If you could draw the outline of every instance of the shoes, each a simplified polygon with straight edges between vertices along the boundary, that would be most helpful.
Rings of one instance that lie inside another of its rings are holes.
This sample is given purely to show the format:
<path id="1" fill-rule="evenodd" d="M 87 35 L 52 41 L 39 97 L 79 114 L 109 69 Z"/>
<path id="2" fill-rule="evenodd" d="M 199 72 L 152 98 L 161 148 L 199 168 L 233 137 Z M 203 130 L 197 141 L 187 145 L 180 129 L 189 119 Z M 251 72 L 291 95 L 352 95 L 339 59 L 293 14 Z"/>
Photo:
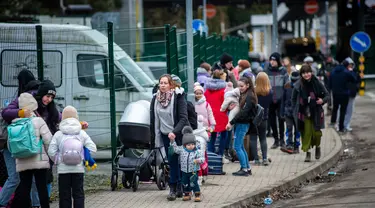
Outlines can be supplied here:
<path id="1" fill-rule="evenodd" d="M 350 127 L 348 127 L 347 126 L 346 131 L 351 132 L 353 129 Z"/>
<path id="2" fill-rule="evenodd" d="M 249 172 L 242 169 L 236 172 L 232 173 L 233 176 L 249 176 L 250 175 Z M 251 170 L 250 171 L 251 173 Z"/>
<path id="3" fill-rule="evenodd" d="M 185 193 L 182 200 L 185 201 L 190 201 L 191 200 L 191 196 L 189 191 L 188 193 Z"/>
<path id="4" fill-rule="evenodd" d="M 229 160 L 225 158 L 225 156 L 222 157 L 222 161 L 224 164 L 228 164 L 230 161 Z"/>
<path id="5" fill-rule="evenodd" d="M 183 197 L 183 191 L 182 184 L 177 184 L 176 189 L 177 189 L 176 192 L 176 197 L 179 198 Z"/>
<path id="6" fill-rule="evenodd" d="M 293 154 L 299 154 L 300 152 L 298 147 L 296 147 L 295 149 L 294 147 Z"/>
<path id="7" fill-rule="evenodd" d="M 316 160 L 319 160 L 321 156 L 321 151 L 320 147 L 316 147 L 315 152 L 315 156 Z"/>
<path id="8" fill-rule="evenodd" d="M 266 166 L 270 165 L 269 164 L 268 160 L 266 159 L 263 160 L 263 165 Z"/>
<path id="9" fill-rule="evenodd" d="M 293 148 L 291 149 L 287 147 L 283 146 L 285 147 L 280 147 L 280 149 L 281 151 L 289 154 L 293 154 Z"/>
<path id="10" fill-rule="evenodd" d="M 197 202 L 201 202 L 201 196 L 200 192 L 196 192 L 195 195 L 195 197 L 194 201 Z"/>
<path id="11" fill-rule="evenodd" d="M 261 165 L 261 162 L 259 160 L 255 160 L 254 163 L 254 165 Z"/>
<path id="12" fill-rule="evenodd" d="M 311 162 L 311 154 L 312 153 L 308 152 L 307 151 L 305 161 L 303 162 Z"/>
<path id="13" fill-rule="evenodd" d="M 201 186 L 202 186 L 203 182 L 203 176 L 199 176 L 198 179 L 198 185 Z"/>
<path id="14" fill-rule="evenodd" d="M 170 184 L 170 192 L 168 196 L 167 195 L 167 200 L 170 201 L 175 201 L 176 199 L 176 184 Z"/>
<path id="15" fill-rule="evenodd" d="M 207 180 L 207 176 L 203 176 L 202 184 L 204 184 Z"/>
<path id="16" fill-rule="evenodd" d="M 277 143 L 275 142 L 271 147 L 271 149 L 277 149 L 279 147 L 279 143 Z"/>

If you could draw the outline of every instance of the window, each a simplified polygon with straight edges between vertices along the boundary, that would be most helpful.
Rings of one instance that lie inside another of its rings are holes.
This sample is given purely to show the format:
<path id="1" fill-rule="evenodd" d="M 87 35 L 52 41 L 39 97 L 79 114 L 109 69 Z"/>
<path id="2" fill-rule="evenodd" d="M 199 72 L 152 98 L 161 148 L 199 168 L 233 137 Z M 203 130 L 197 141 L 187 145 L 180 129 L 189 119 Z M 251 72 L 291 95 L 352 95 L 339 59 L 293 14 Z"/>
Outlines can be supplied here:
<path id="1" fill-rule="evenodd" d="M 100 55 L 79 54 L 77 57 L 78 79 L 81 86 L 92 88 L 99 88 L 99 89 L 108 87 L 107 58 L 107 57 Z"/>
<path id="2" fill-rule="evenodd" d="M 30 70 L 34 75 L 36 79 L 38 77 L 37 56 L 36 50 L 20 50 L 6 49 L 1 52 L 1 85 L 8 87 L 17 87 L 19 83 L 17 77 L 20 71 L 24 69 Z M 60 51 L 45 50 L 43 51 L 44 71 L 44 78 L 52 81 L 56 87 L 61 86 L 62 82 L 62 64 L 63 56 Z"/>

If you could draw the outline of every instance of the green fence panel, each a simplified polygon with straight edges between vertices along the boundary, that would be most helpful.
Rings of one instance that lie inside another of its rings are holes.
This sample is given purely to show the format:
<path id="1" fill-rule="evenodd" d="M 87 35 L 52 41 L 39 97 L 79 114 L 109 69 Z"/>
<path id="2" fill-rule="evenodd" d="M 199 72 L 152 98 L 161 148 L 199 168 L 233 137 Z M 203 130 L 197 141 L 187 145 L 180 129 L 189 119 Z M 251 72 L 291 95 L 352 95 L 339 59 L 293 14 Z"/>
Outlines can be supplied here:
<path id="1" fill-rule="evenodd" d="M 170 45 L 169 43 L 170 51 L 170 66 L 169 64 L 170 70 L 170 74 L 174 74 L 178 76 L 179 76 L 179 67 L 178 63 L 179 63 L 178 51 L 177 46 L 178 48 L 177 37 L 177 30 L 175 26 L 173 26 L 170 31 L 169 35 L 169 39 Z"/>
<path id="2" fill-rule="evenodd" d="M 206 44 L 206 33 L 203 33 L 201 37 L 200 38 L 200 60 L 202 61 L 206 61 L 207 63 L 206 49 L 207 45 Z"/>
<path id="3" fill-rule="evenodd" d="M 216 36 L 215 43 L 215 57 L 216 55 L 215 61 L 219 61 L 221 56 L 223 53 L 223 44 L 222 37 L 223 36 L 220 35 Z"/>
<path id="4" fill-rule="evenodd" d="M 205 47 L 206 55 L 206 61 L 211 65 L 213 65 L 215 63 L 216 59 L 216 51 L 215 53 L 216 47 L 216 43 L 215 45 L 216 39 L 216 35 L 214 34 L 208 37 L 207 36 L 206 43 L 206 49 Z"/>
<path id="5" fill-rule="evenodd" d="M 197 76 L 196 72 L 197 68 L 198 66 L 199 68 L 201 58 L 200 53 L 200 33 L 194 33 L 193 38 L 193 46 L 194 62 L 194 80 L 196 80 Z"/>

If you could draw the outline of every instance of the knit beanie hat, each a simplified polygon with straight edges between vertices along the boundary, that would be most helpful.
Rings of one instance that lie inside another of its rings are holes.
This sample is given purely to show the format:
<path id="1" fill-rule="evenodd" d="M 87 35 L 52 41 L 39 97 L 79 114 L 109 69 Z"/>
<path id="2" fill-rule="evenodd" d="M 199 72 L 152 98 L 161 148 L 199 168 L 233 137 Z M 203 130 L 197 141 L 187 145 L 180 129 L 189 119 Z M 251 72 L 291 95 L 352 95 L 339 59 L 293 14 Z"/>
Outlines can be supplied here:
<path id="1" fill-rule="evenodd" d="M 75 108 L 72 106 L 69 105 L 67 106 L 63 109 L 62 116 L 62 120 L 69 118 L 74 118 L 78 119 L 78 114 L 76 108 Z"/>
<path id="2" fill-rule="evenodd" d="M 32 94 L 28 93 L 22 93 L 19 97 L 18 99 L 19 103 L 19 108 L 22 109 L 27 109 L 31 111 L 34 111 L 38 109 L 38 104 L 36 100 L 35 99 Z"/>
<path id="3" fill-rule="evenodd" d="M 56 90 L 54 84 L 49 80 L 45 80 L 43 81 L 42 81 L 40 85 L 36 94 L 36 96 L 38 96 L 42 97 L 48 94 L 55 96 L 56 96 Z"/>
<path id="4" fill-rule="evenodd" d="M 224 65 L 229 62 L 233 61 L 232 55 L 231 57 L 229 54 L 225 53 L 223 53 L 220 59 L 220 64 L 223 65 Z"/>
<path id="5" fill-rule="evenodd" d="M 200 84 L 201 83 L 196 82 L 195 84 L 194 82 L 194 93 L 199 90 L 203 91 L 201 92 L 204 93 L 204 89 L 203 88 Z"/>
<path id="6" fill-rule="evenodd" d="M 20 71 L 17 77 L 17 78 L 19 82 L 19 84 L 21 84 L 25 86 L 26 85 L 31 81 L 35 80 L 35 78 L 32 72 L 26 69 L 25 69 L 21 71 Z"/>
<path id="7" fill-rule="evenodd" d="M 275 52 L 273 53 L 272 53 L 269 59 L 270 60 L 276 60 L 278 64 L 279 67 L 282 66 L 281 61 L 281 55 L 279 53 Z"/>
<path id="8" fill-rule="evenodd" d="M 291 78 L 290 78 L 292 82 L 295 82 L 299 80 L 300 78 L 300 73 L 297 71 L 295 71 L 291 73 Z"/>
<path id="9" fill-rule="evenodd" d="M 307 63 L 311 63 L 314 62 L 314 59 L 310 56 L 308 56 L 304 58 L 303 62 Z"/>
<path id="10" fill-rule="evenodd" d="M 182 144 L 185 145 L 189 144 L 191 143 L 196 144 L 196 140 L 194 135 L 193 133 L 193 129 L 189 126 L 185 126 L 182 130 L 183 137 L 182 140 Z"/>
<path id="11" fill-rule="evenodd" d="M 171 76 L 174 83 L 175 81 L 175 84 L 181 86 L 182 84 L 182 82 L 180 78 L 176 75 L 172 74 Z"/>

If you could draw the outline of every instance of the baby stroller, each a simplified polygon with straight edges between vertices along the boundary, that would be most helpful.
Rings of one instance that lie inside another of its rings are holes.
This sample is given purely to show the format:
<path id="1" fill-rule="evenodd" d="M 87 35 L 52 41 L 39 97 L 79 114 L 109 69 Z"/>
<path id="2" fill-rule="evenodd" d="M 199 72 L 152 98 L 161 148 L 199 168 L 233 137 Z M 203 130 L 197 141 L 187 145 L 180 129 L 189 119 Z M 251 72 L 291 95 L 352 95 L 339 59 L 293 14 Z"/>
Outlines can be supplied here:
<path id="1" fill-rule="evenodd" d="M 122 144 L 121 148 L 114 159 L 112 165 L 114 166 L 111 178 L 111 187 L 113 192 L 117 187 L 118 171 L 123 171 L 122 180 L 122 185 L 127 189 L 131 188 L 134 192 L 138 189 L 139 181 L 148 182 L 155 182 L 160 190 L 165 190 L 167 185 L 166 183 L 168 180 L 167 166 L 162 153 L 162 149 L 153 147 L 151 143 L 150 124 L 150 102 L 142 100 L 128 104 L 118 125 L 119 131 L 119 138 Z M 128 154 L 134 152 L 134 151 L 143 152 L 140 156 L 136 154 Z"/>

